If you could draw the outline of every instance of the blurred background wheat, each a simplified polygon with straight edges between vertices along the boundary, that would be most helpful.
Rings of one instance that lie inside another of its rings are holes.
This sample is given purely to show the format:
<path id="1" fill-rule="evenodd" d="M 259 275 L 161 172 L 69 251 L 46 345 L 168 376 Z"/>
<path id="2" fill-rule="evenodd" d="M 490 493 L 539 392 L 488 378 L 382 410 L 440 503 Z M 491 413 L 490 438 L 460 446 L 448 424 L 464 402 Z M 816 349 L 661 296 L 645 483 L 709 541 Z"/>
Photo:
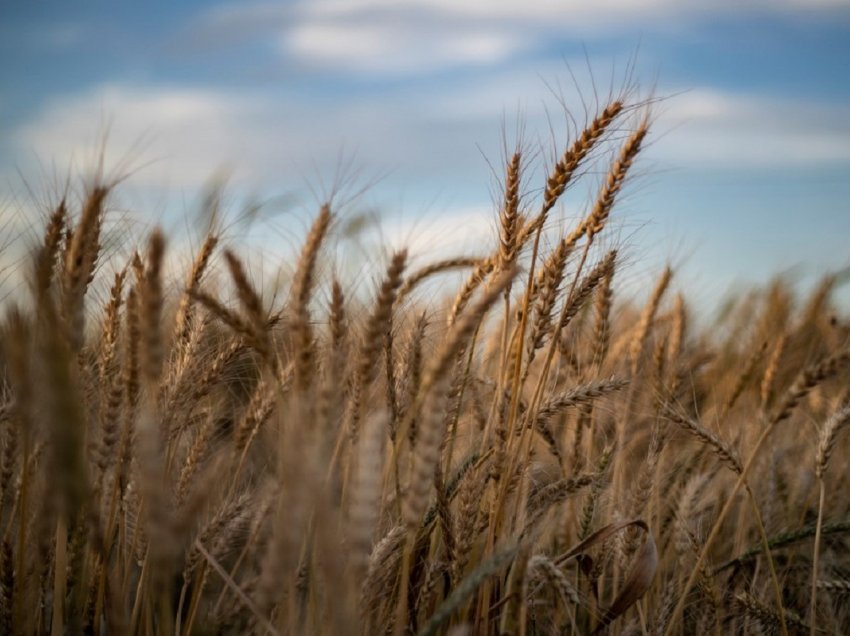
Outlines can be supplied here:
<path id="1" fill-rule="evenodd" d="M 732 3 L 418 0 L 408 2 L 301 0 L 281 3 L 149 3 L 138 8 L 48 2 L 0 8 L 0 246 L 0 634 L 659 634 L 850 634 L 850 513 L 847 428 L 850 423 L 850 322 L 846 287 L 850 228 L 850 85 L 841 81 L 850 62 L 850 14 L 845 0 Z"/>
<path id="2" fill-rule="evenodd" d="M 617 300 L 622 251 L 607 229 L 619 195 L 652 132 L 650 105 L 625 94 L 611 99 L 563 149 L 541 184 L 528 183 L 526 147 L 510 151 L 492 221 L 499 240 L 475 253 L 412 267 L 406 249 L 394 251 L 370 294 L 353 294 L 339 279 L 324 250 L 342 225 L 332 197 L 318 208 L 283 293 L 265 294 L 214 221 L 177 285 L 166 275 L 167 238 L 157 229 L 116 269 L 104 300 L 89 294 L 100 275 L 104 221 L 114 183 L 92 182 L 80 207 L 63 198 L 52 208 L 38 248 L 26 266 L 30 293 L 6 304 L 2 335 L 2 462 L 0 466 L 0 623 L 5 633 L 591 633 L 843 633 L 847 627 L 849 505 L 843 431 L 850 419 L 850 323 L 830 299 L 837 278 L 825 277 L 809 297 L 799 301 L 783 282 L 739 297 L 716 323 L 694 322 L 686 294 L 669 293 L 676 271 L 665 267 L 642 304 Z M 548 216 L 563 195 L 586 180 L 598 189 L 577 224 L 554 227 Z M 456 292 L 419 292 L 458 269 L 464 274 Z M 599 156 L 612 159 L 602 176 L 582 169 Z"/>

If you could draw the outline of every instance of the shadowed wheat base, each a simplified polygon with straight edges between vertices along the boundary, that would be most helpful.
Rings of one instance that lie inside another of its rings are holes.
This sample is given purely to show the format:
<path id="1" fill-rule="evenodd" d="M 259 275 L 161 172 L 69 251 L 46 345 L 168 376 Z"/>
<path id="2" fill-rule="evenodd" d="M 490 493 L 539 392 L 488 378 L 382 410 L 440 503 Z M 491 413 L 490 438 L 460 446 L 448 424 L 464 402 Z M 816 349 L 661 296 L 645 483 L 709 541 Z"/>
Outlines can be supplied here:
<path id="1" fill-rule="evenodd" d="M 109 187 L 92 187 L 80 211 L 62 203 L 52 212 L 31 269 L 31 297 L 6 308 L 3 325 L 0 481 L 0 633 L 552 634 L 847 633 L 850 628 L 850 505 L 843 433 L 850 421 L 850 325 L 832 312 L 830 277 L 800 307 L 782 282 L 743 298 L 712 326 L 689 319 L 687 300 L 671 291 L 676 272 L 665 269 L 643 307 L 617 301 L 620 256 L 606 237 L 606 224 L 650 129 L 644 107 L 615 100 L 607 104 L 556 160 L 543 184 L 530 183 L 523 148 L 508 156 L 498 220 L 499 240 L 489 255 L 464 255 L 414 268 L 403 250 L 392 255 L 370 302 L 327 277 L 323 249 L 338 220 L 332 201 L 320 208 L 295 265 L 288 298 L 271 305 L 255 287 L 241 259 L 213 233 L 207 236 L 176 296 L 162 276 L 167 245 L 158 231 L 117 274 L 102 308 L 87 293 L 96 274 Z M 596 179 L 587 166 L 607 153 L 612 159 L 585 217 L 552 244 L 550 212 L 576 180 Z M 462 288 L 439 304 L 418 294 L 433 278 L 465 269 Z M 220 262 L 232 282 L 232 295 L 205 283 L 214 262 Z"/>

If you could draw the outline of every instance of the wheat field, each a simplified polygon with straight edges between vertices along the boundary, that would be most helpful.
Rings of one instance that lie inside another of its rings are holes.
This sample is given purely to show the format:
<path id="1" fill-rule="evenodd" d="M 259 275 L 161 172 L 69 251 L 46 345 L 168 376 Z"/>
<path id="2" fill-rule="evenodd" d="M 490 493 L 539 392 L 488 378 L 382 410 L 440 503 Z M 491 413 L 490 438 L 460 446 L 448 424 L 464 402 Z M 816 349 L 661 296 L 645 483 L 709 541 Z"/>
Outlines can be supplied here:
<path id="1" fill-rule="evenodd" d="M 783 282 L 741 296 L 716 322 L 697 318 L 673 268 L 664 269 L 641 303 L 620 299 L 618 284 L 628 266 L 608 234 L 618 198 L 652 133 L 647 105 L 613 98 L 562 149 L 542 183 L 529 183 L 527 150 L 509 152 L 493 222 L 500 238 L 485 255 L 461 255 L 413 267 L 405 249 L 392 253 L 367 298 L 346 288 L 327 265 L 324 250 L 341 219 L 332 199 L 318 208 L 283 297 L 271 300 L 214 226 L 177 285 L 163 267 L 169 247 L 161 231 L 153 230 L 129 261 L 114 269 L 103 265 L 103 224 L 113 187 L 104 180 L 91 184 L 81 207 L 63 199 L 52 210 L 28 269 L 28 291 L 3 307 L 0 419 L 0 632 L 27 634 L 659 634 L 838 634 L 850 632 L 850 501 L 844 430 L 850 422 L 850 324 L 830 299 L 837 277 L 827 277 L 802 300 Z M 560 228 L 552 216 L 567 188 L 598 189 L 580 222 Z M 455 293 L 433 295 L 434 283 L 450 273 L 464 280 Z M 95 281 L 106 281 L 111 291 L 102 303 L 90 292 Z M 226 273 L 227 288 L 209 283 L 214 264 Z M 612 159 L 602 175 L 585 167 L 599 157 Z"/>

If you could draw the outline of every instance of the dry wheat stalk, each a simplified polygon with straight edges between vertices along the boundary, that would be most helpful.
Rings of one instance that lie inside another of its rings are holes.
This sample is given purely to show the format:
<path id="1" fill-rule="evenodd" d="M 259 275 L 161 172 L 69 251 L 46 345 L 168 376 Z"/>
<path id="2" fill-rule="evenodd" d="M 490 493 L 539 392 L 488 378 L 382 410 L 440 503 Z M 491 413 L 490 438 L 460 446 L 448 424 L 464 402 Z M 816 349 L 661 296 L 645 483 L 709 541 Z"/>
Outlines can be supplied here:
<path id="1" fill-rule="evenodd" d="M 672 277 L 672 269 L 667 266 L 656 284 L 649 301 L 645 307 L 635 328 L 629 350 L 630 369 L 633 375 L 637 374 L 640 359 L 645 343 L 646 339 L 662 298 L 669 284 Z"/>
<path id="2" fill-rule="evenodd" d="M 500 216 L 500 269 L 510 269 L 514 264 L 518 253 L 519 209 L 520 196 L 519 191 L 521 179 L 521 152 L 515 152 L 508 163 L 506 176 L 504 200 Z"/>
<path id="3" fill-rule="evenodd" d="M 51 214 L 46 225 L 42 245 L 36 255 L 34 282 L 36 296 L 41 296 L 47 292 L 53 281 L 60 249 L 62 236 L 66 226 L 68 212 L 64 197 Z"/>
<path id="4" fill-rule="evenodd" d="M 100 185 L 91 190 L 83 207 L 80 218 L 73 232 L 65 256 L 63 271 L 63 285 L 62 308 L 64 317 L 67 322 L 72 349 L 79 350 L 83 343 L 85 323 L 84 298 L 89 285 L 93 279 L 100 248 L 100 233 L 102 225 L 104 204 L 109 189 Z M 52 236 L 48 234 L 48 241 L 52 242 Z M 53 259 L 49 257 L 45 260 L 49 262 Z M 50 250 L 48 242 L 48 255 Z"/>
<path id="5" fill-rule="evenodd" d="M 822 479 L 829 463 L 830 458 L 834 450 L 839 435 L 850 423 L 850 407 L 844 407 L 833 414 L 824 425 L 821 431 L 815 462 L 815 467 L 817 478 Z"/>
<path id="6" fill-rule="evenodd" d="M 618 391 L 628 385 L 629 381 L 613 378 L 591 382 L 574 388 L 557 397 L 550 400 L 541 406 L 537 414 L 537 421 L 546 422 L 557 414 L 568 408 L 589 403 L 610 393 Z"/>
<path id="7" fill-rule="evenodd" d="M 555 205 L 575 175 L 576 171 L 624 108 L 625 104 L 620 100 L 615 100 L 606 106 L 566 151 L 553 167 L 546 184 L 541 211 L 535 219 L 523 228 L 520 243 L 524 243 L 544 222 L 547 214 Z"/>
<path id="8" fill-rule="evenodd" d="M 174 336 L 177 344 L 184 347 L 188 344 L 193 323 L 192 300 L 191 293 L 198 290 L 218 242 L 218 236 L 212 233 L 208 233 L 201 248 L 193 261 L 188 278 L 185 291 L 181 296 L 175 319 L 175 327 Z M 178 349 L 181 353 L 185 349 Z"/>
<path id="9" fill-rule="evenodd" d="M 472 267 L 476 267 L 486 259 L 461 256 L 452 258 L 445 259 L 431 263 L 411 272 L 405 279 L 398 293 L 398 302 L 400 302 L 405 298 L 422 282 L 434 275 L 456 269 L 460 269 Z"/>
<path id="10" fill-rule="evenodd" d="M 361 417 L 363 394 L 378 376 L 378 362 L 387 332 L 392 329 L 392 314 L 398 290 L 401 286 L 403 273 L 407 263 L 407 250 L 400 250 L 393 255 L 384 280 L 379 291 L 372 312 L 366 322 L 354 373 L 354 388 L 351 413 L 350 434 L 356 438 L 358 423 Z"/>
<path id="11" fill-rule="evenodd" d="M 372 541 L 379 517 L 381 492 L 381 475 L 384 457 L 383 446 L 384 437 L 387 426 L 387 415 L 378 413 L 364 422 L 363 430 L 358 438 L 357 458 L 349 504 L 349 546 L 351 550 L 350 560 L 355 569 L 362 572 L 366 570 L 372 546 Z"/>
<path id="12" fill-rule="evenodd" d="M 743 471 L 743 467 L 737 453 L 728 444 L 722 440 L 714 433 L 695 420 L 671 408 L 666 410 L 664 415 L 671 421 L 683 427 L 686 431 L 712 448 L 717 456 L 735 472 L 740 475 Z"/>
<path id="13" fill-rule="evenodd" d="M 315 280 L 315 270 L 321 245 L 328 232 L 333 217 L 331 212 L 330 205 L 326 203 L 322 207 L 309 232 L 299 258 L 291 292 L 292 300 L 292 322 L 291 327 L 294 333 L 296 351 L 295 380 L 297 388 L 304 392 L 312 383 L 315 356 L 309 304 Z"/>

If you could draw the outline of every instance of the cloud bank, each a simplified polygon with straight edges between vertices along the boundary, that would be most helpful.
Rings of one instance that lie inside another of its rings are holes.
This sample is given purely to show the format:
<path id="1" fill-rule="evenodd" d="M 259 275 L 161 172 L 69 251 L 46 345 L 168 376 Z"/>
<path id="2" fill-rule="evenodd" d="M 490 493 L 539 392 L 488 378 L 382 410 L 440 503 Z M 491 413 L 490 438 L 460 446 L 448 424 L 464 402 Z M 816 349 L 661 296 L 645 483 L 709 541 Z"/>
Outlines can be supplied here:
<path id="1" fill-rule="evenodd" d="M 681 32 L 704 20 L 731 18 L 760 18 L 782 15 L 797 19 L 839 12 L 846 16 L 850 0 L 755 0 L 745 3 L 729 0 L 702 1 L 696 0 L 534 0 L 519 2 L 511 0 L 409 0 L 305 0 L 287 4 L 252 3 L 224 6 L 211 10 L 196 20 L 186 34 L 199 43 L 274 38 L 284 59 L 309 70 L 328 70 L 379 76 L 429 73 L 466 66 L 496 64 L 514 55 L 537 51 L 566 36 L 585 38 L 605 37 L 638 30 L 645 33 Z"/>
<path id="2" fill-rule="evenodd" d="M 199 187 L 219 168 L 231 168 L 235 181 L 250 185 L 269 184 L 300 172 L 330 173 L 343 152 L 350 152 L 365 169 L 377 173 L 397 171 L 398 179 L 444 179 L 449 187 L 469 177 L 481 178 L 488 170 L 484 157 L 498 164 L 501 115 L 509 110 L 497 100 L 507 78 L 496 76 L 435 95 L 424 89 L 403 95 L 378 93 L 345 99 L 310 99 L 256 90 L 234 95 L 221 90 L 139 85 L 107 84 L 71 97 L 56 97 L 10 136 L 18 157 L 35 155 L 44 162 L 88 168 L 94 152 L 80 154 L 82 149 L 95 149 L 102 132 L 107 131 L 107 168 L 142 167 L 132 180 L 143 185 Z M 676 95 L 658 105 L 657 138 L 646 154 L 666 168 L 728 169 L 811 168 L 850 161 L 850 113 L 846 107 L 801 100 L 786 100 L 726 92 L 706 87 Z M 539 91 L 521 114 L 528 137 L 551 145 L 544 103 L 553 104 L 542 82 L 530 73 L 525 82 Z"/>

